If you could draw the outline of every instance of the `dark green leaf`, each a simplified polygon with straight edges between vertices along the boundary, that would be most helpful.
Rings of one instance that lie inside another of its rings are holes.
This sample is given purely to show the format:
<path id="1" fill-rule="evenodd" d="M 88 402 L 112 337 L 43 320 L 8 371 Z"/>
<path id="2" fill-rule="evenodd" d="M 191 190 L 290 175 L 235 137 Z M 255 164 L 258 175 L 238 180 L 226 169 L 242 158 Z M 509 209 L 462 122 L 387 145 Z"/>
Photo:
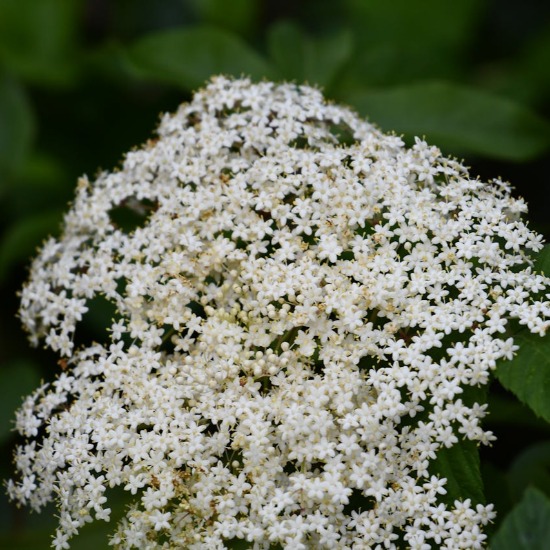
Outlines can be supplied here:
<path id="1" fill-rule="evenodd" d="M 447 479 L 446 489 L 448 493 L 441 499 L 448 503 L 453 503 L 456 499 L 463 500 L 469 498 L 476 503 L 485 503 L 483 488 L 483 483 L 480 471 L 480 462 L 478 448 L 474 442 L 466 440 L 460 442 L 449 449 L 443 448 L 437 452 L 437 457 L 430 467 L 431 473 Z"/>
<path id="2" fill-rule="evenodd" d="M 274 25 L 270 30 L 268 37 L 269 51 L 283 78 L 328 87 L 333 80 L 344 63 L 349 59 L 352 49 L 352 38 L 350 32 L 344 30 L 319 38 L 312 38 L 308 36 L 293 22 L 281 22 Z"/>
<path id="3" fill-rule="evenodd" d="M 547 550 L 550 546 L 550 500 L 537 489 L 529 488 L 521 501 L 506 517 L 503 523 L 491 542 L 490 546 L 491 550 Z"/>
<path id="4" fill-rule="evenodd" d="M 4 235 L 0 245 L 0 281 L 5 277 L 11 267 L 16 263 L 27 259 L 33 254 L 37 246 L 50 234 L 57 233 L 62 218 L 60 212 L 54 211 L 50 211 L 40 215 L 36 215 L 21 219 L 8 229 Z"/>
<path id="5" fill-rule="evenodd" d="M 512 508 L 514 503 L 511 498 L 509 488 L 509 479 L 505 471 L 488 460 L 485 459 L 481 461 L 481 469 L 484 485 L 484 490 L 486 501 L 494 505 L 499 515 L 499 521 Z"/>
<path id="6" fill-rule="evenodd" d="M 33 133 L 33 118 L 30 106 L 25 95 L 17 82 L 5 75 L 0 74 L 0 190 L 5 184 L 6 178 L 13 176 L 23 163 L 30 147 Z"/>
<path id="7" fill-rule="evenodd" d="M 550 442 L 544 442 L 533 445 L 522 452 L 514 461 L 509 469 L 509 481 L 512 498 L 518 499 L 526 488 L 530 485 L 538 488 L 550 496 Z"/>
<path id="8" fill-rule="evenodd" d="M 220 29 L 204 27 L 194 27 L 195 28 L 169 30 L 150 35 L 138 41 L 125 52 L 130 68 L 139 76 L 154 80 L 178 85 L 186 89 L 192 89 L 201 85 L 213 75 L 220 74 L 236 76 L 246 75 L 258 80 L 271 74 L 271 69 L 259 55 L 238 37 Z"/>
<path id="9" fill-rule="evenodd" d="M 485 76 L 485 84 L 507 96 L 532 105 L 544 105 L 550 91 L 550 23 L 547 23 L 541 30 L 530 39 L 523 49 L 515 59 L 505 58 Z"/>
<path id="10" fill-rule="evenodd" d="M 439 78 L 450 78 L 454 76 L 452 64 L 444 64 L 442 69 L 438 70 L 432 66 L 435 56 L 429 57 L 418 55 L 407 46 L 394 43 L 384 43 L 370 46 L 366 48 L 358 49 L 344 69 L 341 76 L 338 80 L 338 90 L 340 94 L 365 88 L 371 88 L 379 86 L 394 86 L 429 77 L 433 78 L 434 74 Z"/>
<path id="11" fill-rule="evenodd" d="M 526 404 L 539 416 L 550 422 L 550 335 L 543 337 L 531 333 L 526 330 L 523 330 L 514 336 L 514 340 L 519 349 L 513 359 L 500 361 L 497 365 L 496 376 L 503 386 L 516 395 L 520 400 Z"/>
<path id="12" fill-rule="evenodd" d="M 492 428 L 496 425 L 501 427 L 506 425 L 512 429 L 516 429 L 544 431 L 550 431 L 550 425 L 540 418 L 536 416 L 530 408 L 516 399 L 510 392 L 502 392 L 504 395 L 499 392 L 491 392 L 487 399 L 489 415 L 486 420 L 487 425 Z"/>
<path id="13" fill-rule="evenodd" d="M 255 24 L 259 9 L 259 0 L 232 0 L 229 2 L 226 0 L 192 0 L 192 4 L 199 15 L 205 23 L 210 24 L 238 33 L 245 33 L 251 29 Z"/>
<path id="14" fill-rule="evenodd" d="M 382 0 L 345 0 L 350 16 L 350 21 L 356 26 L 358 37 L 362 43 L 368 45 L 388 43 L 401 44 L 413 48 L 421 48 L 432 57 L 438 57 L 447 50 L 467 45 L 472 33 L 472 27 L 476 25 L 483 13 L 483 4 L 475 0 L 463 0 L 459 2 L 441 2 L 437 0 L 421 0 L 417 3 L 406 0 L 393 0 L 389 2 Z M 438 55 L 429 49 L 438 46 Z"/>
<path id="15" fill-rule="evenodd" d="M 429 141 L 449 151 L 462 154 L 474 154 L 517 161 L 524 161 L 538 156 L 550 147 L 550 124 L 525 107 L 509 100 L 474 89 L 443 82 L 430 82 L 392 88 L 350 94 L 346 99 L 362 113 L 386 130 L 392 130 L 412 136 L 426 136 Z"/>
<path id="16" fill-rule="evenodd" d="M 40 376 L 38 366 L 31 362 L 23 360 L 19 360 L 14 362 L 3 365 L 0 371 L 0 388 L 9 388 L 9 391 L 3 392 L 0 402 L 0 442 L 5 441 L 9 436 L 12 430 L 15 417 L 15 411 L 21 404 L 24 397 L 32 392 L 40 384 Z"/>
<path id="17" fill-rule="evenodd" d="M 342 89 L 350 89 L 358 86 L 391 85 L 401 84 L 427 78 L 448 78 L 462 75 L 465 53 L 469 51 L 472 34 L 483 13 L 483 3 L 476 0 L 466 0 L 459 2 L 441 2 L 437 0 L 422 0 L 416 3 L 405 0 L 396 0 L 389 2 L 382 0 L 346 0 L 349 17 L 359 47 L 352 62 L 342 78 Z"/>
<path id="18" fill-rule="evenodd" d="M 82 3 L 77 0 L 26 0 L 23 6 L 19 0 L 1 0 L 0 5 L 0 58 L 4 64 L 20 76 L 33 82 L 44 84 L 65 84 L 71 82 L 76 74 L 77 66 L 75 55 L 78 19 Z"/>
<path id="19" fill-rule="evenodd" d="M 550 23 L 547 23 L 539 34 L 530 41 L 523 54 L 521 61 L 523 85 L 531 90 L 531 101 L 538 101 L 547 99 L 550 88 Z"/>
<path id="20" fill-rule="evenodd" d="M 547 276 L 550 276 L 550 245 L 547 244 L 535 257 L 535 267 L 534 265 L 535 270 Z"/>
<path id="21" fill-rule="evenodd" d="M 74 183 L 67 174 L 65 168 L 57 159 L 45 154 L 33 151 L 26 159 L 17 175 L 10 183 L 6 199 L 10 205 L 5 204 L 4 222 L 6 226 L 14 220 L 36 214 L 42 215 L 48 210 L 54 210 L 64 209 L 73 194 Z"/>

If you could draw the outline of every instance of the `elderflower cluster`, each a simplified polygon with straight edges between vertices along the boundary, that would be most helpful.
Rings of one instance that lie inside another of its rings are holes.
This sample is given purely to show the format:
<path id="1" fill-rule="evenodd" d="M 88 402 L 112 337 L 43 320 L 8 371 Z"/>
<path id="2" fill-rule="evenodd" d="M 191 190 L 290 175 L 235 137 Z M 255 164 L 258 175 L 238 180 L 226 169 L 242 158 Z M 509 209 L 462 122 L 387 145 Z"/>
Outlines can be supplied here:
<path id="1" fill-rule="evenodd" d="M 163 116 L 156 139 L 126 155 L 121 168 L 91 181 L 82 177 L 60 239 L 46 241 L 22 293 L 21 317 L 34 342 L 42 340 L 62 357 L 63 373 L 28 397 L 17 415 L 17 429 L 26 439 L 15 454 L 19 478 L 8 485 L 10 497 L 38 509 L 55 500 L 60 516 L 53 545 L 62 550 L 87 521 L 110 518 L 110 488 L 123 487 L 131 502 L 110 543 L 121 549 L 229 549 L 236 539 L 248 540 L 251 548 L 324 549 L 473 549 L 484 547 L 483 527 L 494 517 L 491 505 L 445 498 L 447 481 L 434 467 L 439 453 L 465 442 L 487 444 L 494 437 L 481 426 L 487 407 L 473 398 L 473 388 L 487 383 L 498 359 L 511 358 L 516 350 L 511 333 L 522 325 L 542 335 L 549 326 L 550 306 L 541 297 L 549 281 L 533 272 L 531 254 L 541 249 L 541 239 L 519 219 L 526 207 L 501 180 L 488 184 L 470 177 L 466 168 L 419 139 L 409 148 L 396 135 L 386 135 L 344 107 L 325 103 L 320 92 L 309 87 L 216 77 L 174 114 Z M 75 332 L 97 296 L 116 306 L 116 315 L 101 341 L 74 345 Z M 130 224 L 120 212 L 134 213 Z"/>

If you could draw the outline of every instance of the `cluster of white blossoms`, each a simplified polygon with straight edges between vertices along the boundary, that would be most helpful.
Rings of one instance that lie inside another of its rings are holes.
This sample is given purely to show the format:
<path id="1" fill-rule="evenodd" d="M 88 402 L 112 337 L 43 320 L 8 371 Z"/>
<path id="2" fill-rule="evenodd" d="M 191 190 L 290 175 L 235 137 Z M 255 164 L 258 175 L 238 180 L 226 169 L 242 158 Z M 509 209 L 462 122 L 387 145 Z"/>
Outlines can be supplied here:
<path id="1" fill-rule="evenodd" d="M 516 350 L 511 334 L 522 326 L 543 335 L 549 325 L 550 307 L 543 297 L 550 281 L 534 272 L 531 257 L 543 244 L 520 219 L 526 205 L 501 181 L 485 183 L 470 177 L 466 168 L 420 140 L 408 148 L 396 135 L 386 135 L 345 107 L 325 103 L 319 90 L 290 84 L 259 83 L 217 77 L 172 115 L 163 116 L 156 139 L 127 154 L 120 169 L 99 175 L 93 183 L 82 177 L 61 238 L 46 241 L 22 293 L 21 317 L 32 338 L 60 353 L 63 373 L 28 397 L 17 415 L 16 427 L 26 439 L 16 452 L 17 480 L 9 482 L 10 497 L 37 509 L 55 500 L 60 516 L 53 545 L 62 550 L 85 523 L 110 517 L 110 487 L 127 490 L 131 502 L 110 543 L 122 549 L 225 549 L 241 538 L 257 549 L 476 549 L 485 545 L 484 527 L 494 516 L 491 505 L 445 498 L 447 480 L 432 468 L 439 452 L 464 442 L 489 443 L 494 437 L 481 426 L 487 407 L 468 398 L 473 388 L 487 383 L 498 359 L 511 358 Z M 117 312 L 102 341 L 74 346 L 74 335 L 94 296 L 113 303 Z M 125 209 L 136 214 L 131 226 L 116 220 Z"/>

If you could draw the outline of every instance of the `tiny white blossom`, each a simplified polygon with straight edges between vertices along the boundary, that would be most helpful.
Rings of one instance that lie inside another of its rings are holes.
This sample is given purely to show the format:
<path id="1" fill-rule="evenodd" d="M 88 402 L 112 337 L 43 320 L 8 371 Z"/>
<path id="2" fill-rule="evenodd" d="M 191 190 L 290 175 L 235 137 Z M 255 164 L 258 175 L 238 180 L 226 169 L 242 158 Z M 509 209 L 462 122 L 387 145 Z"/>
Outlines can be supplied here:
<path id="1" fill-rule="evenodd" d="M 110 541 L 119 548 L 223 549 L 230 539 L 246 540 L 255 548 L 333 549 L 482 548 L 486 539 L 481 529 L 495 516 L 491 507 L 464 500 L 445 505 L 446 481 L 429 470 L 439 452 L 467 440 L 487 445 L 495 436 L 482 428 L 486 405 L 461 401 L 466 387 L 487 384 L 498 359 L 511 359 L 517 349 L 509 325 L 523 324 L 533 333 L 544 334 L 550 325 L 550 304 L 544 299 L 550 280 L 533 272 L 530 254 L 541 249 L 541 240 L 519 218 L 526 205 L 510 196 L 510 186 L 500 181 L 487 184 L 469 176 L 467 169 L 418 138 L 410 149 L 396 135 L 386 135 L 348 109 L 325 102 L 319 90 L 288 84 L 259 83 L 216 77 L 173 115 L 163 115 L 157 139 L 127 154 L 120 170 L 101 173 L 94 182 L 81 178 L 60 240 L 49 239 L 33 264 L 30 279 L 22 291 L 20 315 L 34 345 L 41 340 L 61 355 L 65 372 L 26 399 L 17 414 L 16 427 L 25 440 L 14 457 L 18 478 L 7 483 L 10 497 L 37 510 L 55 500 L 60 520 L 52 545 L 59 550 L 90 520 L 109 520 L 109 488 L 122 487 L 133 501 Z M 74 333 L 97 295 L 110 302 L 116 311 L 102 342 L 74 347 Z M 130 209 L 142 221 L 132 228 L 117 223 L 117 210 Z"/>

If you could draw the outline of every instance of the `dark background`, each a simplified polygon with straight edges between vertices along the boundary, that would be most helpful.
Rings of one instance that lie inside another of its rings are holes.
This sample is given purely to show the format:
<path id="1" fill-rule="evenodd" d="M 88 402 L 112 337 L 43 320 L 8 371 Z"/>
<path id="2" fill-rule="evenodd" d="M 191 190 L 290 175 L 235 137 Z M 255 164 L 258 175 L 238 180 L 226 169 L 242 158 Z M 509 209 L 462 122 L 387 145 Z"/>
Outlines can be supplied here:
<path id="1" fill-rule="evenodd" d="M 16 438 L 11 430 L 14 409 L 41 379 L 50 380 L 58 372 L 57 357 L 47 351 L 30 349 L 16 317 L 18 289 L 24 284 L 29 259 L 46 236 L 58 233 L 78 176 L 116 167 L 124 152 L 149 138 L 161 112 L 172 111 L 212 74 L 221 73 L 320 84 L 329 98 L 351 105 L 387 131 L 424 136 L 448 153 L 463 158 L 473 174 L 485 179 L 498 176 L 511 182 L 530 205 L 530 225 L 550 237 L 548 166 L 550 162 L 550 3 L 545 1 L 435 0 L 301 0 L 165 0 L 157 2 L 133 0 L 0 0 L 0 277 L 2 304 L 0 320 L 0 476 L 9 477 L 12 467 L 10 458 Z M 489 502 L 496 502 L 500 521 L 531 482 L 550 495 L 550 430 L 494 382 L 490 393 L 491 415 L 487 424 L 500 438 L 491 448 L 482 450 L 482 466 Z M 51 513 L 35 516 L 14 508 L 2 494 L 0 501 L 0 549 L 45 549 L 56 522 Z M 78 549 L 105 547 L 105 525 L 88 528 L 73 545 Z M 99 311 L 87 317 L 87 330 L 92 337 L 106 314 Z"/>

